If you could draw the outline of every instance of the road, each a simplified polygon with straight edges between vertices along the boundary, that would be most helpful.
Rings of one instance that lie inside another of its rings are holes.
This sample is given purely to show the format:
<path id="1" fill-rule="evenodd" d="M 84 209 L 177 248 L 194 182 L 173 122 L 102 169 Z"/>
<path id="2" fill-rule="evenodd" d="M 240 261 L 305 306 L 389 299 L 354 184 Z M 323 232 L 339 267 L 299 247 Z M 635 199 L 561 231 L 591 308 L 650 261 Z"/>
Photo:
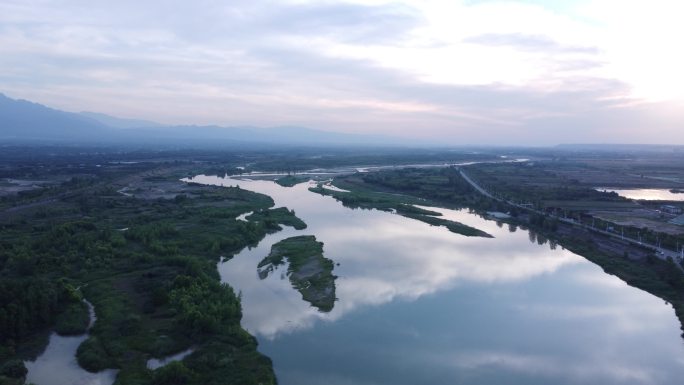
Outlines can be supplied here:
<path id="1" fill-rule="evenodd" d="M 586 230 L 595 232 L 639 246 L 655 251 L 655 255 L 659 258 L 664 260 L 670 257 L 676 261 L 681 257 L 680 253 L 651 244 L 639 241 L 639 240 L 627 237 L 608 231 L 599 229 L 576 221 L 572 219 L 560 217 L 537 210 L 506 200 L 494 196 L 479 185 L 474 181 L 461 169 L 459 169 L 460 175 L 474 188 L 483 195 L 487 197 L 527 211 L 551 217 L 559 221 L 573 226 L 580 227 Z"/>
<path id="2" fill-rule="evenodd" d="M 472 180 L 461 168 L 459 171 L 461 176 L 474 188 L 483 195 L 484 195 L 489 198 L 494 199 L 498 201 L 503 201 L 502 199 L 496 198 L 489 193 Z M 514 205 L 517 206 L 519 205 Z"/>

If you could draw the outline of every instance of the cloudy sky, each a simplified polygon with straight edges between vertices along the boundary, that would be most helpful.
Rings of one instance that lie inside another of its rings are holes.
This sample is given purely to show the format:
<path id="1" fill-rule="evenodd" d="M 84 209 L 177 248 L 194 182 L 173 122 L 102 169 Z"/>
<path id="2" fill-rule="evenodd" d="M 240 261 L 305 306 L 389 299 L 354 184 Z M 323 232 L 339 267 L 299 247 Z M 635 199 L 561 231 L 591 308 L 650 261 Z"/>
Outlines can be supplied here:
<path id="1" fill-rule="evenodd" d="M 583 0 L 571 1 L 409 0 L 393 1 L 371 0 L 290 1 L 220 0 L 114 0 L 0 0 L 0 91 L 10 97 L 23 98 L 71 111 L 95 111 L 123 117 L 148 119 L 171 124 L 204 124 L 268 126 L 297 125 L 333 131 L 388 134 L 451 143 L 544 144 L 594 142 L 684 143 L 684 51 L 682 47 L 684 4 L 681 0 Z"/>

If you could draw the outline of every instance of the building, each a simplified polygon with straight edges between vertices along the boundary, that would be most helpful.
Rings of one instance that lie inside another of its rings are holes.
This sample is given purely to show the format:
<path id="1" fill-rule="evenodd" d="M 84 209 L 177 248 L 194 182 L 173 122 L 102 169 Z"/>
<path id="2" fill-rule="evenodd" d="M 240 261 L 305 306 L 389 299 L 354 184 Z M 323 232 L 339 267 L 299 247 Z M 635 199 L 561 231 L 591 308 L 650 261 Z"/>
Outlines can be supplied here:
<path id="1" fill-rule="evenodd" d="M 676 214 L 682 214 L 682 208 L 677 206 L 669 205 L 662 205 L 660 208 L 662 212 L 678 215 Z"/>
<path id="2" fill-rule="evenodd" d="M 681 215 L 669 221 L 669 223 L 677 225 L 684 226 L 684 215 Z"/>

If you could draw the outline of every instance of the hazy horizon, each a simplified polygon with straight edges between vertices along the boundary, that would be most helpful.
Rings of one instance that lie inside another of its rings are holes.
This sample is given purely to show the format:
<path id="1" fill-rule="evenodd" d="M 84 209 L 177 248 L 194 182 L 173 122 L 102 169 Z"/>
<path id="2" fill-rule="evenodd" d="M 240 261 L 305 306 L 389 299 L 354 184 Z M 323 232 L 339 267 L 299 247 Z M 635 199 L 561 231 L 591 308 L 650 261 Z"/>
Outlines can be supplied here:
<path id="1" fill-rule="evenodd" d="M 90 111 L 123 118 L 149 120 L 169 125 L 272 126 L 299 126 L 335 132 L 392 136 L 453 145 L 553 145 L 563 143 L 601 143 L 684 144 L 684 109 L 684 77 L 679 73 L 684 57 L 676 52 L 684 27 L 678 20 L 684 5 L 673 0 L 660 0 L 646 3 L 594 0 L 562 2 L 534 0 L 520 1 L 283 1 L 270 3 L 203 1 L 188 3 L 147 2 L 85 3 L 52 1 L 28 2 L 11 0 L 0 3 L 0 93 L 72 112 Z"/>

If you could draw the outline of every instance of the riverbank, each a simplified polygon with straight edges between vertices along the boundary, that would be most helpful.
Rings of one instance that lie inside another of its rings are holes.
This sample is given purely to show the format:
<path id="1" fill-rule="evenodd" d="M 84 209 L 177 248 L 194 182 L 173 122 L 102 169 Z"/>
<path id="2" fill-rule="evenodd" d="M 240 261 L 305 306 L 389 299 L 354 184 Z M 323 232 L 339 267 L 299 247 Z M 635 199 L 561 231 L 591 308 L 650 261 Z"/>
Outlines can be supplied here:
<path id="1" fill-rule="evenodd" d="M 491 235 L 485 232 L 467 225 L 453 221 L 440 218 L 441 214 L 416 207 L 416 205 L 425 205 L 430 203 L 424 198 L 414 197 L 398 194 L 388 194 L 378 191 L 359 190 L 347 191 L 338 188 L 337 190 L 317 185 L 319 186 L 309 188 L 310 191 L 323 195 L 331 196 L 347 207 L 353 208 L 374 209 L 394 212 L 405 217 L 416 220 L 435 226 L 444 226 L 451 232 L 466 236 L 491 237 Z"/>
<path id="2" fill-rule="evenodd" d="M 486 218 L 489 211 L 507 212 L 511 214 L 509 218 L 496 220 L 498 222 L 521 226 L 542 236 L 602 267 L 606 273 L 614 275 L 630 285 L 650 293 L 672 304 L 681 327 L 684 332 L 684 275 L 672 260 L 663 260 L 654 256 L 653 252 L 644 248 L 540 215 L 531 215 L 505 203 L 486 196 L 473 189 L 459 174 L 455 169 L 417 169 L 415 170 L 395 170 L 366 175 L 353 175 L 336 178 L 334 182 L 338 187 L 352 191 L 355 195 L 366 196 L 375 193 L 385 196 L 401 196 L 409 202 L 422 199 L 431 202 L 431 205 L 449 208 L 459 208 L 468 207 Z"/>
<path id="3" fill-rule="evenodd" d="M 150 197 L 149 189 L 131 189 L 125 196 L 107 185 L 133 180 L 133 173 L 121 175 L 121 171 L 112 179 L 98 179 L 75 185 L 68 194 L 69 198 L 59 200 L 50 209 L 30 208 L 15 211 L 3 220 L 0 248 L 11 256 L 2 262 L 2 285 L 16 283 L 16 290 L 4 290 L 13 294 L 17 307 L 28 320 L 41 320 L 40 314 L 31 314 L 36 295 L 46 295 L 45 302 L 56 309 L 44 324 L 34 326 L 27 322 L 21 327 L 7 327 L 5 323 L 20 319 L 0 317 L 4 335 L 0 367 L 17 359 L 28 359 L 26 345 L 46 328 L 56 328 L 66 334 L 78 334 L 87 324 L 82 316 L 88 312 L 78 303 L 71 304 L 52 294 L 54 284 L 65 281 L 71 288 L 79 286 L 84 295 L 98 310 L 98 319 L 86 340 L 78 346 L 77 355 L 79 365 L 92 372 L 113 369 L 119 370 L 116 383 L 152 384 L 173 377 L 187 384 L 205 384 L 214 381 L 229 384 L 272 384 L 276 382 L 270 360 L 257 352 L 257 341 L 240 327 L 241 312 L 239 298 L 229 285 L 220 284 L 216 264 L 221 256 L 230 256 L 247 246 L 256 244 L 267 234 L 279 230 L 281 225 L 305 227 L 303 222 L 287 209 L 271 209 L 273 202 L 269 197 L 236 188 L 204 186 L 179 182 L 179 170 L 157 174 L 144 182 L 148 186 L 160 185 L 165 192 L 178 191 L 169 197 Z M 166 356 L 191 347 L 195 350 L 181 361 L 151 371 L 146 364 L 149 359 Z M 256 219 L 249 222 L 236 220 L 239 215 L 253 211 Z M 38 355 L 47 345 L 46 340 L 33 354 Z M 40 281 L 47 284 L 42 290 L 36 286 Z"/>

